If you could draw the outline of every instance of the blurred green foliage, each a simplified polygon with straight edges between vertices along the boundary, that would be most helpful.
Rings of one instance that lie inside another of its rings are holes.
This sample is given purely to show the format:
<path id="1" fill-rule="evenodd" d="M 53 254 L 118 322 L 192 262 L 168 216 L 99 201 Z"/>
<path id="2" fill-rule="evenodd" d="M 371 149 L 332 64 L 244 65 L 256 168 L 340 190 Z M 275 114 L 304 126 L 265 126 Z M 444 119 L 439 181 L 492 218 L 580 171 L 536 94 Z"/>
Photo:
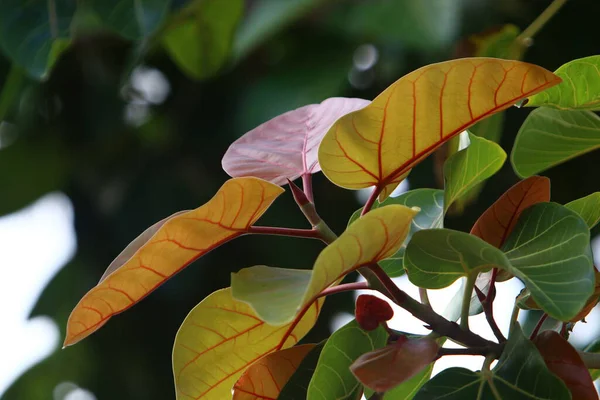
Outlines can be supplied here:
<path id="1" fill-rule="evenodd" d="M 62 336 L 68 315 L 84 293 L 96 283 L 111 260 L 146 227 L 177 210 L 195 208 L 209 199 L 227 177 L 219 163 L 229 144 L 246 131 L 279 113 L 332 96 L 371 98 L 402 75 L 422 65 L 454 57 L 460 40 L 508 22 L 524 29 L 549 2 L 473 0 L 245 0 L 104 0 L 1 0 L 0 5 L 0 215 L 16 211 L 50 191 L 63 190 L 74 203 L 78 248 L 76 257 L 59 272 L 41 296 L 32 314 L 50 316 L 59 324 Z M 229 272 L 257 264 L 309 269 L 322 246 L 318 242 L 268 237 L 243 237 L 206 255 L 135 307 L 80 344 L 57 352 L 23 375 L 2 398 L 10 400 L 49 399 L 57 384 L 68 380 L 92 391 L 100 399 L 174 399 L 171 366 L 171 350 L 176 331 L 190 309 L 215 289 L 229 285 Z M 600 3 L 593 0 L 570 1 L 538 35 L 523 59 L 553 70 L 566 61 L 598 53 L 595 30 Z M 575 180 L 576 171 L 597 169 L 597 160 L 590 154 L 548 171 L 553 183 L 553 200 L 564 203 L 600 189 L 598 180 Z M 350 215 L 360 206 L 352 193 L 333 186 L 320 174 L 315 177 L 314 188 L 320 213 L 337 233 L 342 232 Z M 507 164 L 483 190 L 477 203 L 449 221 L 450 228 L 468 230 L 479 214 L 517 179 Z M 303 227 L 305 222 L 288 192 L 279 199 L 261 221 L 268 225 Z M 318 325 L 305 340 L 313 343 L 326 337 L 332 310 L 352 310 L 350 294 L 334 296 L 327 302 Z M 142 67 L 147 71 L 159 71 L 169 84 L 166 99 L 150 96 L 134 82 Z M 507 152 L 526 113 L 507 111 L 501 142 Z M 436 187 L 432 164 L 426 161 L 410 174 L 411 187 Z M 360 60 L 363 46 L 372 44 L 370 60 Z"/>

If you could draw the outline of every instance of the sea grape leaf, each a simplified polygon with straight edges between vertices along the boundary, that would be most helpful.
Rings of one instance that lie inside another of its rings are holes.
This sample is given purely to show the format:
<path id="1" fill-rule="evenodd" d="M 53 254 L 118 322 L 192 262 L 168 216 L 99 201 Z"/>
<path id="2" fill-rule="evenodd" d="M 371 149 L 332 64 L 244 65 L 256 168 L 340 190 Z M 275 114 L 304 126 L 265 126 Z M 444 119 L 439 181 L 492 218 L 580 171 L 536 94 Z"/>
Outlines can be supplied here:
<path id="1" fill-rule="evenodd" d="M 490 177 L 500 169 L 506 160 L 506 154 L 498 144 L 483 138 L 481 138 L 469 133 L 469 137 L 470 143 L 468 147 L 454 154 L 445 161 L 444 168 L 444 177 L 445 181 L 444 194 L 444 208 L 446 212 L 451 204 L 477 185 Z"/>
<path id="2" fill-rule="evenodd" d="M 390 197 L 381 203 L 376 200 L 372 208 L 373 209 L 393 204 L 403 205 L 409 207 L 417 207 L 421 209 L 413 218 L 408 235 L 402 245 L 396 253 L 390 257 L 379 262 L 379 264 L 390 277 L 397 277 L 404 274 L 403 259 L 407 243 L 410 241 L 415 232 L 425 229 L 441 228 L 443 224 L 444 194 L 443 190 L 423 188 L 409 191 L 402 194 L 396 197 Z M 348 226 L 361 217 L 362 207 L 354 212 L 349 221 Z"/>
<path id="3" fill-rule="evenodd" d="M 35 79 L 41 80 L 47 77 L 49 72 L 57 58 L 53 53 L 59 49 L 63 50 L 70 36 L 70 25 L 75 14 L 76 2 L 69 0 L 39 1 L 3 0 L 0 4 L 0 46 L 7 57 L 26 71 L 28 75 Z"/>
<path id="4" fill-rule="evenodd" d="M 386 393 L 384 399 L 387 400 L 410 400 L 414 398 L 416 394 L 420 389 L 431 377 L 434 365 L 434 363 L 432 363 L 411 378 L 392 389 Z"/>
<path id="5" fill-rule="evenodd" d="M 357 322 L 353 320 L 332 334 L 326 343 L 320 356 L 313 376 L 310 382 L 307 393 L 306 400 L 327 399 L 355 399 L 362 391 L 362 386 L 350 370 L 351 364 L 363 354 L 385 346 L 388 336 L 387 332 L 381 326 L 372 331 L 368 332 L 361 329 Z"/>
<path id="6" fill-rule="evenodd" d="M 543 107 L 532 111 L 528 116 L 518 132 L 511 155 L 511 161 L 515 172 L 522 177 L 530 176 L 567 161 L 571 159 L 594 150 L 600 147 L 600 117 L 590 111 L 563 111 Z"/>
<path id="7" fill-rule="evenodd" d="M 301 363 L 307 355 L 315 346 L 314 344 L 306 344 L 297 346 L 271 353 L 263 357 L 246 369 L 233 388 L 233 400 L 275 399 L 280 395 L 281 390 L 295 372 Z"/>
<path id="8" fill-rule="evenodd" d="M 280 187 L 256 178 L 234 178 L 226 182 L 211 200 L 199 208 L 173 217 L 164 223 L 157 232 L 134 253 L 131 258 L 124 262 L 84 296 L 71 313 L 67 325 L 67 333 L 64 346 L 72 345 L 88 336 L 102 326 L 114 315 L 128 309 L 186 266 L 211 250 L 232 239 L 247 233 L 249 229 L 283 191 Z"/>
<path id="9" fill-rule="evenodd" d="M 262 266 L 256 266 L 243 269 L 237 273 L 233 273 L 231 278 L 233 295 L 236 299 L 248 303 L 263 320 L 272 325 L 286 324 L 294 318 L 299 311 L 312 302 L 325 289 L 350 272 L 368 264 L 375 263 L 394 254 L 402 244 L 408 232 L 411 220 L 418 211 L 401 205 L 388 205 L 371 211 L 354 223 L 336 240 L 322 251 L 315 262 L 312 271 L 292 270 Z"/>
<path id="10" fill-rule="evenodd" d="M 416 400 L 442 399 L 449 400 L 478 399 L 494 399 L 529 400 L 533 399 L 560 400 L 567 400 L 571 398 L 569 391 L 562 381 L 547 368 L 542 357 L 537 350 L 534 344 L 525 337 L 520 327 L 516 325 L 496 366 L 487 374 L 480 371 L 475 372 L 464 368 L 449 368 L 434 377 L 424 385 L 414 398 Z"/>
<path id="11" fill-rule="evenodd" d="M 358 189 L 375 186 L 381 191 L 380 199 L 384 200 L 405 177 L 413 167 L 443 143 L 475 123 L 514 104 L 519 100 L 557 84 L 561 80 L 541 67 L 521 62 L 486 58 L 464 58 L 425 66 L 402 77 L 374 99 L 369 106 L 340 118 L 326 134 L 319 149 L 319 161 L 324 174 L 334 183 L 347 189 Z"/>
<path id="12" fill-rule="evenodd" d="M 572 211 L 554 203 L 539 203 L 524 211 L 519 221 L 501 250 L 470 234 L 446 229 L 428 230 L 417 232 L 407 247 L 405 258 L 405 267 L 411 282 L 420 287 L 431 289 L 442 288 L 448 286 L 460 277 L 488 270 L 493 267 L 500 268 L 520 278 L 531 292 L 534 299 L 541 308 L 554 318 L 565 321 L 577 315 L 594 291 L 594 270 L 590 259 L 589 240 L 589 231 L 584 221 Z"/>
<path id="13" fill-rule="evenodd" d="M 201 80 L 214 75 L 225 63 L 229 57 L 235 31 L 242 14 L 244 4 L 243 0 L 229 0 L 225 2 L 221 0 L 194 0 L 184 8 L 175 16 L 162 33 L 162 44 L 173 61 L 186 74 L 192 79 Z"/>
<path id="14" fill-rule="evenodd" d="M 566 207 L 574 211 L 582 217 L 586 222 L 589 228 L 590 229 L 594 228 L 600 221 L 600 192 L 596 192 L 589 195 L 579 199 L 573 201 L 566 204 L 565 207 Z"/>
<path id="15" fill-rule="evenodd" d="M 232 387 L 248 367 L 266 355 L 295 345 L 312 327 L 316 321 L 323 300 L 316 301 L 299 320 L 277 327 L 271 326 L 259 319 L 249 306 L 232 298 L 230 287 L 213 293 L 192 309 L 177 332 L 173 350 L 173 369 L 177 399 L 181 400 L 190 398 L 212 400 L 218 400 L 231 397 Z"/>
<path id="16" fill-rule="evenodd" d="M 253 176 L 261 178 L 278 185 L 287 184 L 287 179 L 294 180 L 303 175 L 316 173 L 321 170 L 318 162 L 317 153 L 320 142 L 331 126 L 337 119 L 351 112 L 364 107 L 370 103 L 366 100 L 349 98 L 329 98 L 321 103 L 308 105 L 280 115 L 264 123 L 248 132 L 233 143 L 226 152 L 222 160 L 223 169 L 232 177 Z"/>
<path id="17" fill-rule="evenodd" d="M 326 339 L 318 344 L 307 354 L 298 367 L 295 372 L 281 390 L 277 400 L 306 400 L 308 387 L 313 375 L 321 353 L 326 342 Z"/>
<path id="18" fill-rule="evenodd" d="M 571 393 L 573 399 L 588 400 L 598 399 L 598 394 L 595 388 L 587 368 L 575 348 L 556 331 L 546 330 L 537 335 L 533 341 L 544 360 L 549 370 L 558 376 L 566 385 Z"/>
<path id="19" fill-rule="evenodd" d="M 549 107 L 561 110 L 572 109 L 600 111 L 600 55 L 596 55 L 579 59 L 573 60 L 559 67 L 554 73 L 564 81 L 548 91 L 531 96 L 527 101 L 526 106 L 540 106 Z"/>

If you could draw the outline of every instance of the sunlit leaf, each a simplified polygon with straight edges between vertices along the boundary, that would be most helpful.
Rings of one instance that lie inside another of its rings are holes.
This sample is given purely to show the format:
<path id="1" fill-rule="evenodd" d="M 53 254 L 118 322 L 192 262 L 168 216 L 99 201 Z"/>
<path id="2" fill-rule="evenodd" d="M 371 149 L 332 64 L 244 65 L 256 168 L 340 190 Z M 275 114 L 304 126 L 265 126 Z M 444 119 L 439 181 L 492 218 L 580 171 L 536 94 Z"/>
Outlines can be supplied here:
<path id="1" fill-rule="evenodd" d="M 506 158 L 506 154 L 499 145 L 486 139 L 478 137 L 469 133 L 470 143 L 468 147 L 454 154 L 445 161 L 444 168 L 444 177 L 445 181 L 444 194 L 444 207 L 446 211 L 454 201 L 464 195 L 478 184 L 489 178 L 501 168 Z"/>
<path id="2" fill-rule="evenodd" d="M 450 368 L 443 371 L 427 382 L 413 399 L 418 400 L 440 399 L 451 400 L 478 399 L 507 399 L 516 400 L 525 399 L 567 400 L 571 398 L 569 391 L 561 380 L 547 368 L 542 357 L 537 350 L 534 344 L 524 336 L 520 326 L 516 325 L 496 366 L 487 377 L 481 370 L 476 372 L 463 368 Z M 494 387 L 494 393 L 490 387 Z"/>
<path id="3" fill-rule="evenodd" d="M 545 92 L 537 94 L 529 98 L 526 104 L 528 106 L 542 106 L 560 109 L 600 110 L 600 56 L 596 55 L 571 61 L 558 68 L 555 72 L 564 82 Z"/>
<path id="4" fill-rule="evenodd" d="M 313 303 L 300 321 L 277 327 L 270 326 L 258 318 L 248 305 L 237 301 L 231 295 L 231 290 L 227 288 L 213 293 L 197 305 L 187 316 L 176 335 L 173 352 L 173 370 L 178 400 L 191 399 L 221 400 L 225 398 L 231 398 L 232 387 L 248 367 L 266 355 L 295 345 L 314 325 L 320 309 L 321 301 Z"/>
<path id="5" fill-rule="evenodd" d="M 306 400 L 309 383 L 313 375 L 321 353 L 326 342 L 326 339 L 318 344 L 307 354 L 298 367 L 295 372 L 282 389 L 277 399 L 280 400 Z"/>
<path id="6" fill-rule="evenodd" d="M 584 400 L 598 399 L 598 395 L 586 366 L 581 359 L 575 348 L 557 332 L 550 330 L 546 330 L 535 337 L 534 343 L 544 360 L 549 370 L 558 376 L 566 385 L 570 391 L 573 399 Z"/>
<path id="7" fill-rule="evenodd" d="M 531 112 L 521 127 L 516 138 L 511 155 L 511 162 L 516 173 L 522 177 L 530 176 L 576 157 L 594 150 L 600 147 L 600 117 L 589 111 L 563 111 L 542 107 Z"/>
<path id="8" fill-rule="evenodd" d="M 0 45 L 5 55 L 15 63 L 25 69 L 30 76 L 36 79 L 42 79 L 46 77 L 56 59 L 52 54 L 54 45 L 63 46 L 64 42 L 70 35 L 70 27 L 75 13 L 76 3 L 70 0 L 39 1 L 3 0 L 0 4 Z"/>
<path id="9" fill-rule="evenodd" d="M 386 392 L 401 384 L 406 382 L 422 371 L 435 360 L 439 347 L 435 340 L 429 338 L 413 339 L 400 338 L 396 343 L 390 344 L 383 348 L 372 351 L 361 356 L 350 367 L 352 372 L 364 385 L 377 392 Z"/>
<path id="10" fill-rule="evenodd" d="M 71 313 L 67 326 L 65 346 L 71 345 L 85 338 L 105 324 L 112 316 L 128 309 L 186 266 L 216 247 L 234 238 L 247 233 L 248 229 L 283 191 L 280 187 L 256 178 L 238 178 L 227 181 L 210 201 L 197 209 L 175 216 L 164 223 L 156 233 L 125 262 L 86 294 Z"/>
<path id="11" fill-rule="evenodd" d="M 350 365 L 363 354 L 382 347 L 386 344 L 388 335 L 383 326 L 369 332 L 361 329 L 356 321 L 352 321 L 333 333 L 326 343 L 321 354 L 313 376 L 308 387 L 306 400 L 327 399 L 355 399 L 362 390 L 362 387 L 350 370 Z"/>
<path id="12" fill-rule="evenodd" d="M 388 258 L 379 262 L 379 264 L 390 277 L 398 277 L 405 273 L 403 266 L 403 259 L 407 243 L 410 241 L 414 233 L 423 229 L 441 228 L 443 224 L 443 211 L 444 191 L 435 189 L 415 189 L 402 194 L 397 197 L 389 197 L 384 202 L 375 201 L 372 209 L 382 207 L 393 204 L 403 205 L 409 207 L 417 207 L 421 210 L 413 217 L 409 232 L 403 244 L 395 254 Z M 348 226 L 361 217 L 362 207 L 354 212 L 349 221 Z"/>
<path id="13" fill-rule="evenodd" d="M 517 183 L 508 190 L 482 214 L 473 226 L 470 233 L 477 236 L 496 247 L 500 248 L 511 233 L 522 212 L 529 207 L 537 203 L 550 201 L 550 180 L 545 177 L 533 176 Z"/>
<path id="14" fill-rule="evenodd" d="M 594 228 L 600 221 L 600 192 L 596 192 L 589 195 L 579 199 L 572 201 L 564 206 L 574 211 L 578 214 L 585 220 L 587 224 L 590 229 Z"/>
<path id="15" fill-rule="evenodd" d="M 307 355 L 315 346 L 314 344 L 308 344 L 293 347 L 268 354 L 250 366 L 245 371 L 233 387 L 233 400 L 276 399 L 284 386 L 295 372 L 301 363 Z"/>
<path id="16" fill-rule="evenodd" d="M 92 8 L 104 25 L 108 27 L 127 39 L 136 40 L 149 37 L 161 25 L 168 13 L 170 8 L 171 0 L 92 0 L 86 2 L 86 6 Z"/>
<path id="17" fill-rule="evenodd" d="M 319 172 L 321 169 L 318 163 L 317 151 L 323 137 L 334 122 L 339 118 L 351 112 L 364 107 L 369 104 L 368 100 L 345 98 L 330 98 L 319 104 L 311 104 L 282 114 L 248 132 L 232 144 L 224 155 L 222 162 L 223 169 L 231 176 L 235 177 L 244 176 L 255 176 L 279 185 L 287 184 L 287 179 L 294 180 L 303 175 Z"/>
<path id="18" fill-rule="evenodd" d="M 229 57 L 235 31 L 243 11 L 244 0 L 229 0 L 225 2 L 221 0 L 193 0 L 169 23 L 162 35 L 162 43 L 172 59 L 190 78 L 199 80 L 209 77 L 217 72 L 222 67 Z"/>
<path id="19" fill-rule="evenodd" d="M 407 248 L 405 259 L 405 267 L 411 282 L 420 287 L 435 289 L 448 286 L 460 277 L 481 272 L 493 267 L 501 268 L 521 279 L 529 290 L 537 303 L 550 315 L 563 321 L 568 320 L 578 314 L 594 291 L 594 271 L 589 255 L 589 231 L 583 220 L 573 212 L 555 203 L 540 203 L 525 210 L 503 248 L 505 253 L 475 236 L 460 232 L 446 229 L 428 230 L 415 233 Z"/>
<path id="20" fill-rule="evenodd" d="M 319 161 L 325 175 L 337 185 L 351 189 L 358 189 L 375 186 L 382 190 L 381 199 L 385 198 L 409 172 L 411 168 L 446 141 L 482 119 L 511 106 L 523 98 L 557 84 L 560 80 L 545 69 L 523 62 L 483 58 L 471 58 L 454 60 L 426 66 L 410 73 L 395 82 L 363 109 L 349 114 L 338 120 L 324 137 L 319 150 Z"/>
<path id="21" fill-rule="evenodd" d="M 390 256 L 396 252 L 406 237 L 411 221 L 417 210 L 399 205 L 391 205 L 372 210 L 353 224 L 336 240 L 320 253 L 311 271 L 297 270 L 260 266 L 243 269 L 237 273 L 232 274 L 232 291 L 235 298 L 248 303 L 264 321 L 274 325 L 285 324 L 292 320 L 298 311 L 311 302 L 325 289 L 350 272 L 369 264 L 377 262 Z"/>

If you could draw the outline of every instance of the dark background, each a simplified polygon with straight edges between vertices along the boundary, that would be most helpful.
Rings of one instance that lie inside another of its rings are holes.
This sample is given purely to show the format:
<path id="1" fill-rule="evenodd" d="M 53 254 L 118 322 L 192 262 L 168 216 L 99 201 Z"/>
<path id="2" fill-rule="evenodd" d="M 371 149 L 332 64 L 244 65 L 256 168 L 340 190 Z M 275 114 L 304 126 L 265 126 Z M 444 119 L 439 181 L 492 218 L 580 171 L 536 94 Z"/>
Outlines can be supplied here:
<path id="1" fill-rule="evenodd" d="M 113 258 L 147 226 L 179 210 L 194 208 L 209 200 L 228 177 L 220 168 L 221 158 L 230 143 L 252 127 L 284 111 L 335 96 L 372 98 L 402 75 L 423 65 L 454 57 L 457 44 L 466 37 L 509 22 L 523 29 L 551 2 L 543 0 L 344 0 L 326 1 L 271 0 L 257 2 L 277 7 L 288 1 L 304 5 L 285 18 L 267 14 L 264 18 L 280 18 L 273 30 L 252 49 L 240 56 L 234 49 L 231 58 L 217 74 L 201 81 L 189 79 L 161 49 L 147 51 L 142 64 L 162 71 L 172 88 L 164 103 L 151 106 L 149 119 L 137 128 L 125 123 L 123 115 L 131 94 L 123 95 L 122 85 L 133 43 L 107 32 L 80 37 L 61 58 L 46 82 L 30 82 L 21 94 L 21 106 L 8 117 L 18 128 L 18 137 L 12 146 L 23 145 L 23 152 L 0 172 L 0 192 L 10 193 L 12 204 L 2 206 L 4 213 L 27 205 L 32 197 L 26 193 L 31 186 L 42 191 L 61 190 L 73 201 L 78 245 L 77 255 L 58 273 L 41 296 L 32 315 L 48 315 L 58 323 L 63 338 L 67 317 L 78 300 L 95 284 Z M 319 242 L 273 237 L 243 237 L 216 249 L 180 273 L 140 303 L 74 347 L 58 351 L 23 375 L 2 397 L 7 400 L 51 399 L 54 386 L 68 380 L 92 391 L 100 399 L 174 399 L 171 365 L 172 344 L 178 327 L 192 307 L 217 288 L 228 286 L 230 272 L 256 264 L 309 269 L 322 246 Z M 596 0 L 571 0 L 539 33 L 523 59 L 553 70 L 571 59 L 599 54 L 598 21 L 600 2 Z M 550 170 L 553 200 L 563 203 L 600 189 L 596 152 Z M 330 184 L 321 173 L 313 177 L 318 211 L 338 235 L 342 232 L 351 213 L 360 206 L 353 193 Z M 462 215 L 449 218 L 448 226 L 467 231 L 480 213 L 517 179 L 508 163 L 486 186 L 479 200 Z M 307 225 L 287 191 L 260 220 L 265 225 L 303 227 Z M 350 294 L 329 298 L 316 327 L 305 341 L 320 340 L 329 334 L 328 321 L 333 310 L 353 310 Z M 508 109 L 501 145 L 508 151 L 528 110 Z M 353 55 L 358 46 L 372 43 L 378 51 L 378 62 L 367 71 L 357 72 L 353 65 Z M 409 177 L 411 188 L 436 186 L 432 160 L 426 160 Z M 10 60 L 0 57 L 0 77 L 8 72 Z M 256 1 L 247 1 L 245 15 L 250 16 Z M 43 172 L 55 168 L 65 170 L 57 176 Z M 245 39 L 240 29 L 233 45 Z"/>

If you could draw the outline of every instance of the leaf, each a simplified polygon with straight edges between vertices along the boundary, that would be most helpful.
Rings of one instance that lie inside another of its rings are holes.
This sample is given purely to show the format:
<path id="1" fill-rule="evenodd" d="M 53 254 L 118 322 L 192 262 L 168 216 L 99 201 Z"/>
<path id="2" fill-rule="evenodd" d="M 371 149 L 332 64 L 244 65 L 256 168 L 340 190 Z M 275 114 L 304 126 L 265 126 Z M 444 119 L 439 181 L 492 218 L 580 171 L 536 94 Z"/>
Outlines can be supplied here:
<path id="1" fill-rule="evenodd" d="M 429 338 L 413 339 L 400 338 L 396 343 L 390 344 L 385 347 L 362 355 L 350 367 L 351 371 L 364 385 L 377 392 L 386 392 L 407 381 L 423 370 L 436 359 L 439 346 L 435 340 Z"/>
<path id="2" fill-rule="evenodd" d="M 600 192 L 596 192 L 587 196 L 573 201 L 564 206 L 574 211 L 582 217 L 586 222 L 589 228 L 590 229 L 594 228 L 600 221 Z"/>
<path id="3" fill-rule="evenodd" d="M 545 330 L 535 337 L 534 343 L 544 360 L 549 370 L 558 376 L 566 385 L 570 391 L 573 399 L 583 400 L 598 399 L 598 394 L 588 371 L 584 363 L 576 350 L 559 333 L 549 330 Z"/>
<path id="4" fill-rule="evenodd" d="M 293 320 L 298 311 L 308 304 L 312 303 L 321 292 L 347 274 L 363 266 L 380 261 L 394 254 L 403 242 L 408 232 L 411 220 L 418 211 L 399 205 L 391 205 L 372 210 L 353 224 L 336 240 L 320 253 L 311 271 L 297 270 L 260 266 L 243 269 L 237 273 L 233 273 L 231 280 L 233 296 L 239 300 L 248 303 L 263 320 L 272 325 L 281 325 Z"/>
<path id="5" fill-rule="evenodd" d="M 388 336 L 384 328 L 380 327 L 370 332 L 366 332 L 359 327 L 357 322 L 353 320 L 332 334 L 326 343 L 320 356 L 319 361 L 309 385 L 306 400 L 312 400 L 321 399 L 325 400 L 332 399 L 355 399 L 362 391 L 362 387 L 350 370 L 351 364 L 363 354 L 384 346 L 387 340 Z"/>
<path id="6" fill-rule="evenodd" d="M 498 171 L 503 165 L 506 158 L 506 154 L 499 145 L 486 139 L 478 137 L 469 133 L 470 144 L 467 148 L 456 153 L 446 160 L 444 167 L 445 186 L 444 197 L 444 207 L 446 212 L 453 202 L 464 195 L 478 184 L 486 180 Z"/>
<path id="7" fill-rule="evenodd" d="M 600 298 L 600 272 L 594 268 L 595 284 L 594 291 L 586 303 L 580 311 L 576 316 L 569 320 L 569 322 L 577 322 L 585 319 L 585 318 L 595 307 L 598 303 Z M 535 304 L 535 305 L 538 309 L 540 307 Z"/>
<path id="8" fill-rule="evenodd" d="M 470 233 L 482 239 L 496 247 L 500 248 L 514 228 L 522 212 L 529 207 L 538 203 L 550 201 L 550 180 L 545 177 L 533 176 L 517 183 L 508 190 L 482 214 L 473 226 Z"/>
<path id="9" fill-rule="evenodd" d="M 493 267 L 501 268 L 522 280 L 536 301 L 550 316 L 563 321 L 568 320 L 578 314 L 594 290 L 594 271 L 589 255 L 589 231 L 583 220 L 573 212 L 555 203 L 543 203 L 535 205 L 524 211 L 513 232 L 503 247 L 505 253 L 476 237 L 465 233 L 446 229 L 429 230 L 417 232 L 407 247 L 405 265 L 410 281 L 417 286 L 430 289 L 436 289 L 448 286 L 460 277 L 485 271 Z"/>
<path id="10" fill-rule="evenodd" d="M 387 400 L 409 400 L 413 399 L 423 385 L 430 380 L 434 365 L 434 363 L 432 363 L 411 378 L 392 389 L 386 393 L 384 399 Z"/>
<path id="11" fill-rule="evenodd" d="M 295 345 L 313 326 L 317 318 L 322 302 L 318 301 L 311 305 L 307 312 L 299 321 L 278 327 L 273 327 L 261 321 L 247 305 L 232 298 L 230 287 L 215 292 L 198 304 L 187 316 L 176 335 L 173 352 L 173 368 L 177 399 L 195 399 L 218 400 L 231 397 L 232 387 L 248 367 L 266 355 Z"/>
<path id="12" fill-rule="evenodd" d="M 243 11 L 243 0 L 230 0 L 226 2 L 219 0 L 194 0 L 179 13 L 167 27 L 162 36 L 162 42 L 168 54 L 184 73 L 193 79 L 200 80 L 212 76 L 222 67 L 229 57 L 235 31 Z"/>
<path id="13" fill-rule="evenodd" d="M 302 361 L 293 376 L 288 381 L 282 389 L 276 400 L 306 400 L 308 387 L 313 375 L 321 353 L 326 342 L 326 339 L 315 346 L 306 356 Z"/>
<path id="14" fill-rule="evenodd" d="M 76 3 L 70 0 L 39 1 L 3 0 L 0 4 L 0 45 L 5 55 L 15 63 L 25 69 L 28 75 L 35 79 L 41 80 L 46 78 L 53 65 L 52 61 L 57 58 L 51 56 L 55 42 L 62 43 L 60 39 L 68 39 L 70 26 L 75 13 Z"/>
<path id="15" fill-rule="evenodd" d="M 521 62 L 482 58 L 471 58 L 454 60 L 423 67 L 399 79 L 373 100 L 369 106 L 340 118 L 325 136 L 319 149 L 319 161 L 325 175 L 334 183 L 347 189 L 358 189 L 375 186 L 382 190 L 381 199 L 385 199 L 406 176 L 412 168 L 443 143 L 475 123 L 514 104 L 524 98 L 558 83 L 559 79 L 543 68 Z"/>
<path id="16" fill-rule="evenodd" d="M 330 98 L 319 104 L 311 104 L 282 114 L 248 132 L 232 144 L 224 155 L 222 162 L 223 169 L 231 176 L 235 177 L 244 176 L 255 176 L 279 185 L 287 184 L 287 179 L 294 180 L 303 175 L 315 173 L 320 171 L 317 155 L 318 147 L 323 137 L 334 122 L 339 118 L 348 113 L 364 107 L 369 104 L 368 100 L 345 98 Z"/>
<path id="17" fill-rule="evenodd" d="M 530 176 L 567 161 L 571 159 L 594 150 L 600 147 L 600 117 L 589 111 L 562 111 L 546 108 L 539 108 L 530 113 L 518 132 L 511 155 L 511 161 L 515 172 L 522 177 Z"/>
<path id="18" fill-rule="evenodd" d="M 233 400 L 276 399 L 279 395 L 281 390 L 296 371 L 303 360 L 307 355 L 315 346 L 314 344 L 307 344 L 293 347 L 268 354 L 250 366 L 245 371 L 233 387 Z"/>
<path id="19" fill-rule="evenodd" d="M 211 200 L 199 208 L 176 216 L 165 222 L 159 230 L 124 263 L 92 289 L 82 298 L 69 317 L 65 346 L 74 344 L 88 336 L 106 323 L 112 316 L 128 309 L 186 266 L 211 250 L 232 239 L 247 233 L 250 226 L 254 224 L 275 199 L 283 192 L 281 188 L 256 178 L 236 178 L 226 182 Z"/>
<path id="20" fill-rule="evenodd" d="M 600 110 L 600 56 L 597 55 L 574 60 L 567 63 L 558 68 L 554 73 L 561 78 L 563 82 L 550 90 L 530 97 L 526 103 L 526 106 L 540 106 L 549 107 L 562 110 L 568 109 L 591 110 L 597 111 Z"/>
<path id="21" fill-rule="evenodd" d="M 600 339 L 596 339 L 591 343 L 587 346 L 585 347 L 584 351 L 587 352 L 592 353 L 596 353 L 600 352 Z M 592 381 L 596 381 L 600 376 L 600 369 L 590 369 L 589 372 L 591 376 Z"/>
<path id="22" fill-rule="evenodd" d="M 389 197 L 384 202 L 375 201 L 372 209 L 383 207 L 389 205 L 396 204 L 403 205 L 407 207 L 417 207 L 421 209 L 413 218 L 408 235 L 402 245 L 396 253 L 390 257 L 378 263 L 390 277 L 397 277 L 404 274 L 403 260 L 407 244 L 411 239 L 415 232 L 425 229 L 441 228 L 443 224 L 443 211 L 444 191 L 435 189 L 415 189 L 402 194 L 397 197 Z M 355 211 L 348 222 L 348 226 L 360 218 L 362 207 L 359 210 Z"/>
<path id="23" fill-rule="evenodd" d="M 452 400 L 475 399 L 494 399 L 529 400 L 533 399 L 562 400 L 567 400 L 571 398 L 568 390 L 561 380 L 549 371 L 534 344 L 524 336 L 520 326 L 516 325 L 496 366 L 490 373 L 475 372 L 462 368 L 450 368 L 443 371 L 428 381 L 416 395 L 415 400 L 437 399 Z M 490 385 L 494 388 L 497 395 L 493 393 Z"/>

